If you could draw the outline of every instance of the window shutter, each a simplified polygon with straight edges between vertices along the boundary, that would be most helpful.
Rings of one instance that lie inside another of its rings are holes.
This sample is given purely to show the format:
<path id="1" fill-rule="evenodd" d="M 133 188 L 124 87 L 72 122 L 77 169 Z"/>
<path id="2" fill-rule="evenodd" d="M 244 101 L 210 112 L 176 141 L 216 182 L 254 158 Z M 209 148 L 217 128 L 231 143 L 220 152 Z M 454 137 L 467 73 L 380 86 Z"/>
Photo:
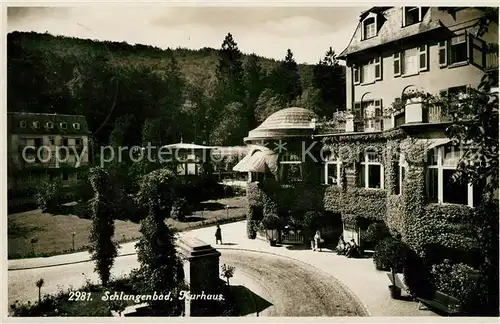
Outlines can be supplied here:
<path id="1" fill-rule="evenodd" d="M 396 77 L 401 75 L 401 54 L 400 52 L 393 54 L 393 63 L 394 67 L 393 68 L 394 76 Z"/>
<path id="2" fill-rule="evenodd" d="M 354 84 L 359 84 L 360 82 L 360 67 L 356 65 L 354 67 L 353 65 L 354 80 Z"/>
<path id="3" fill-rule="evenodd" d="M 469 62 L 474 65 L 482 69 L 485 67 L 486 57 L 486 43 L 482 40 L 473 36 L 474 35 L 468 34 L 468 54 Z"/>
<path id="4" fill-rule="evenodd" d="M 375 69 L 375 80 L 382 80 L 382 61 L 381 57 L 377 57 L 374 61 Z"/>
<path id="5" fill-rule="evenodd" d="M 424 46 L 420 46 L 419 51 L 419 71 L 427 71 L 428 69 L 428 49 L 427 45 L 422 45 Z"/>
<path id="6" fill-rule="evenodd" d="M 448 60 L 448 42 L 446 41 L 442 41 L 438 43 L 439 53 L 439 65 L 440 67 L 444 67 L 447 66 Z"/>

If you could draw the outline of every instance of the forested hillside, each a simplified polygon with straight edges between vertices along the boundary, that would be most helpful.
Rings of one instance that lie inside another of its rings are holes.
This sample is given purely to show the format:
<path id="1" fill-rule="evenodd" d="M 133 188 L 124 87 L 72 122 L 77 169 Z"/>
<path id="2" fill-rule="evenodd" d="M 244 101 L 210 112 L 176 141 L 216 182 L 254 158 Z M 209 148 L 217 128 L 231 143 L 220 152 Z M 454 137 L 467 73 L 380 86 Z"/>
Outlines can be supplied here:
<path id="1" fill-rule="evenodd" d="M 308 108 L 327 118 L 335 111 L 345 109 L 345 70 L 338 63 L 334 52 L 325 45 L 325 56 L 315 65 L 297 65 L 290 50 L 283 49 L 283 61 L 276 61 L 253 55 L 244 55 L 239 51 L 236 40 L 229 33 L 223 41 L 220 49 L 205 48 L 198 50 L 178 49 L 166 50 L 144 45 L 130 45 L 126 43 L 87 40 L 43 34 L 13 32 L 8 35 L 8 111 L 44 112 L 85 115 L 94 139 L 98 144 L 133 145 L 149 142 L 163 144 L 181 141 L 181 136 L 185 141 L 215 145 L 241 145 L 243 137 L 260 122 L 273 112 L 292 105 Z"/>

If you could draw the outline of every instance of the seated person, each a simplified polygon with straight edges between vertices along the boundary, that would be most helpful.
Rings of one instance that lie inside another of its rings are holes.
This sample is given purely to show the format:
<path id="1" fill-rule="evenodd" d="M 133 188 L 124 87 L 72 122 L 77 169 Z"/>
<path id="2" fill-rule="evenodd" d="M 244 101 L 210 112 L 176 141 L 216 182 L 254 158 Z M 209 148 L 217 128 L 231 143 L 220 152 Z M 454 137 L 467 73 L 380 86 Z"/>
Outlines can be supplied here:
<path id="1" fill-rule="evenodd" d="M 342 255 L 344 255 L 345 254 L 347 249 L 347 245 L 342 236 L 340 236 L 336 250 L 337 254 Z"/>
<path id="2" fill-rule="evenodd" d="M 350 243 L 349 241 L 349 246 L 346 255 L 348 257 L 355 257 L 359 256 L 359 247 L 356 243 L 354 239 L 351 239 Z"/>

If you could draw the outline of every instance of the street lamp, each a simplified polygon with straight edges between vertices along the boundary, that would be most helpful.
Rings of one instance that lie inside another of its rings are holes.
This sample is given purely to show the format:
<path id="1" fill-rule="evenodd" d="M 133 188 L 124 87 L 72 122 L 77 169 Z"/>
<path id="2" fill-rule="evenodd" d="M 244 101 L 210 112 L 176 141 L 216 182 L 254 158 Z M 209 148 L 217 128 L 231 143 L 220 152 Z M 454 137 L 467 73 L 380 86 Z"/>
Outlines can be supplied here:
<path id="1" fill-rule="evenodd" d="M 76 232 L 72 232 L 72 249 L 74 253 L 75 250 L 75 238 Z"/>
<path id="2" fill-rule="evenodd" d="M 225 205 L 226 213 L 227 218 L 229 218 L 229 208 L 230 206 L 229 205 Z"/>

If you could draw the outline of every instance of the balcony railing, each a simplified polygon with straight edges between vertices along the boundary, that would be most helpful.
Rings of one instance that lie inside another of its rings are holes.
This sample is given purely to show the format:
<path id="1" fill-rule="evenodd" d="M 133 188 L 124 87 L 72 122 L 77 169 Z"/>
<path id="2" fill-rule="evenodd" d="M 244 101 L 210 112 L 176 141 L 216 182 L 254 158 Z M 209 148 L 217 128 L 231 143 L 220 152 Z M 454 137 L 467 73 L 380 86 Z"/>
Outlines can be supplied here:
<path id="1" fill-rule="evenodd" d="M 487 70 L 491 70 L 498 69 L 498 52 L 492 52 L 490 53 L 486 53 L 485 69 Z"/>
<path id="2" fill-rule="evenodd" d="M 451 116 L 447 112 L 443 111 L 442 107 L 438 106 L 433 106 L 435 107 L 430 107 L 428 111 L 428 118 L 427 118 L 429 123 L 452 122 Z"/>

